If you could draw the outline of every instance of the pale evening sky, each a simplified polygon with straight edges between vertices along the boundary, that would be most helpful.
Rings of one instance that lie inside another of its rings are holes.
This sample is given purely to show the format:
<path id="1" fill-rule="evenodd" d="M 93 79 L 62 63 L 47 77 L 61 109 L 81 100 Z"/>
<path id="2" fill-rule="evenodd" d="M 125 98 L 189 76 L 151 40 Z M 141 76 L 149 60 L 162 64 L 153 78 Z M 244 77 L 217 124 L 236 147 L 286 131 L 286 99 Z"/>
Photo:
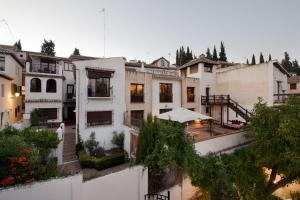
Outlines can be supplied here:
<path id="1" fill-rule="evenodd" d="M 0 22 L 0 44 L 13 44 L 15 39 L 21 39 L 23 50 L 39 51 L 44 38 L 53 40 L 56 45 L 57 56 L 69 56 L 75 47 L 79 48 L 82 55 L 95 56 L 103 56 L 103 13 L 98 13 L 102 8 L 106 8 L 106 47 L 106 56 L 124 56 L 128 60 L 137 59 L 149 62 L 161 56 L 168 58 L 171 52 L 171 61 L 174 62 L 176 49 L 182 45 L 189 46 L 197 56 L 206 52 L 207 47 L 213 48 L 214 43 L 219 48 L 221 39 L 225 42 L 226 51 L 229 61 L 244 62 L 246 57 L 251 60 L 252 53 L 255 53 L 257 61 L 261 51 L 267 59 L 269 53 L 276 59 L 282 59 L 284 51 L 288 51 L 292 59 L 300 59 L 300 1 L 296 0 L 198 0 L 117 0 L 30 0 L 23 1 L 16 0 L 0 0 L 0 19 L 6 19 L 14 35 L 12 37 L 6 25 Z"/>

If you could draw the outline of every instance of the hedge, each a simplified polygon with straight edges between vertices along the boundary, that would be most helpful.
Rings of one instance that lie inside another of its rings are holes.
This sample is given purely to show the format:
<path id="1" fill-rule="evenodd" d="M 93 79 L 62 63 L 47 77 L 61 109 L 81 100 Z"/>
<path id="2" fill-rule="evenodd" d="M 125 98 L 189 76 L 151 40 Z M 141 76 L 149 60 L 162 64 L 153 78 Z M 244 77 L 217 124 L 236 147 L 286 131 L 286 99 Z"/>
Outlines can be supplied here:
<path id="1" fill-rule="evenodd" d="M 124 152 L 116 153 L 112 155 L 103 157 L 102 158 L 98 158 L 91 156 L 90 156 L 84 151 L 80 151 L 79 154 L 79 160 L 82 168 L 93 168 L 99 170 L 105 169 L 118 165 L 125 163 L 125 154 Z"/>

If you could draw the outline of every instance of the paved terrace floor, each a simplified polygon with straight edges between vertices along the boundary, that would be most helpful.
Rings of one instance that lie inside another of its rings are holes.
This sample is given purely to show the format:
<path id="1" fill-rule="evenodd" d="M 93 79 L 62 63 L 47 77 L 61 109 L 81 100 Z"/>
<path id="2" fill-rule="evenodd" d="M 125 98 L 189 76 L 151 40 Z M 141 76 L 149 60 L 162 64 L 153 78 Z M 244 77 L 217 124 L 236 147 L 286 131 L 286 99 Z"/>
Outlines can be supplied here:
<path id="1" fill-rule="evenodd" d="M 221 127 L 219 124 L 213 124 L 210 129 L 210 126 L 206 124 L 205 125 L 197 124 L 191 124 L 187 126 L 186 131 L 188 135 L 192 137 L 192 138 L 195 143 L 201 141 L 218 137 L 225 135 L 237 133 L 241 132 L 241 130 L 234 130 L 226 128 Z"/>

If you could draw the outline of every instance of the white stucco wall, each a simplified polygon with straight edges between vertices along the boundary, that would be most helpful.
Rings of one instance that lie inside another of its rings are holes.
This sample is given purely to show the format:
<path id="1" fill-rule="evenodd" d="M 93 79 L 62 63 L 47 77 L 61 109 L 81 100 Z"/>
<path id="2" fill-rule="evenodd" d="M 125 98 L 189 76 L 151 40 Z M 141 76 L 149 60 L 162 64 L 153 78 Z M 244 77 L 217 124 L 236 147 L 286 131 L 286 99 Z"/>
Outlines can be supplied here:
<path id="1" fill-rule="evenodd" d="M 124 118 L 124 113 L 126 109 L 125 100 L 125 62 L 124 58 L 106 58 L 94 60 L 79 61 L 73 62 L 76 66 L 76 111 L 76 119 L 77 129 L 83 140 L 88 139 L 91 133 L 94 132 L 96 133 L 96 138 L 99 142 L 100 145 L 107 149 L 112 148 L 111 140 L 113 135 L 113 131 L 121 132 L 125 129 L 123 124 Z M 87 92 L 88 80 L 86 69 L 86 67 L 96 67 L 115 70 L 113 76 L 110 81 L 110 85 L 113 91 L 112 94 L 112 98 L 88 98 Z M 112 125 L 107 125 L 91 127 L 86 126 L 86 119 L 88 111 L 112 111 L 113 122 Z"/>
<path id="2" fill-rule="evenodd" d="M 210 152 L 218 152 L 244 143 L 248 141 L 247 140 L 244 136 L 245 132 L 239 132 L 241 133 L 236 133 L 209 139 L 195 143 L 195 149 L 197 153 L 201 155 L 205 155 L 209 153 Z"/>
<path id="3" fill-rule="evenodd" d="M 127 168 L 121 171 L 97 178 L 86 182 L 82 182 L 82 176 L 81 174 L 64 178 L 55 179 L 47 181 L 34 183 L 27 186 L 19 186 L 8 189 L 0 190 L 0 200 L 41 200 L 39 199 L 47 200 L 91 200 L 95 199 L 112 200 L 120 199 L 129 200 L 140 200 L 144 199 L 144 195 L 148 193 L 148 171 L 141 166 L 134 166 L 136 167 Z"/>
<path id="4" fill-rule="evenodd" d="M 158 79 L 153 79 L 152 82 L 152 115 L 158 115 L 160 109 L 173 109 L 181 107 L 181 81 L 179 80 Z M 166 103 L 160 102 L 160 83 L 170 83 L 172 84 L 172 88 L 173 100 L 171 103 Z"/>

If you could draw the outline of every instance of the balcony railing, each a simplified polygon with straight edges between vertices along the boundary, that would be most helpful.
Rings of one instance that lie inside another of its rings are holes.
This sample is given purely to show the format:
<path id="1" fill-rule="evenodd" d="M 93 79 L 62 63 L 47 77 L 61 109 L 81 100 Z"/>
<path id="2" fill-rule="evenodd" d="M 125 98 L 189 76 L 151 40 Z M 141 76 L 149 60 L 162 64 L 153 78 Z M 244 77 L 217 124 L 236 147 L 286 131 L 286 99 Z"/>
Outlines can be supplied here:
<path id="1" fill-rule="evenodd" d="M 59 74 L 59 67 L 54 63 L 31 63 L 30 68 L 30 72 L 44 73 L 53 74 Z"/>
<path id="2" fill-rule="evenodd" d="M 274 94 L 274 103 L 286 103 L 287 100 L 289 96 L 300 96 L 300 92 L 299 94 L 295 93 L 297 94 Z"/>
<path id="3" fill-rule="evenodd" d="M 143 103 L 144 101 L 144 95 L 131 95 L 131 102 L 134 103 Z"/>
<path id="4" fill-rule="evenodd" d="M 173 101 L 173 95 L 171 94 L 160 94 L 160 102 L 165 103 L 172 103 Z"/>
<path id="5" fill-rule="evenodd" d="M 97 89 L 97 91 L 92 91 L 94 90 L 90 87 L 88 87 L 88 97 L 112 97 L 112 89 L 111 87 L 103 89 Z"/>

